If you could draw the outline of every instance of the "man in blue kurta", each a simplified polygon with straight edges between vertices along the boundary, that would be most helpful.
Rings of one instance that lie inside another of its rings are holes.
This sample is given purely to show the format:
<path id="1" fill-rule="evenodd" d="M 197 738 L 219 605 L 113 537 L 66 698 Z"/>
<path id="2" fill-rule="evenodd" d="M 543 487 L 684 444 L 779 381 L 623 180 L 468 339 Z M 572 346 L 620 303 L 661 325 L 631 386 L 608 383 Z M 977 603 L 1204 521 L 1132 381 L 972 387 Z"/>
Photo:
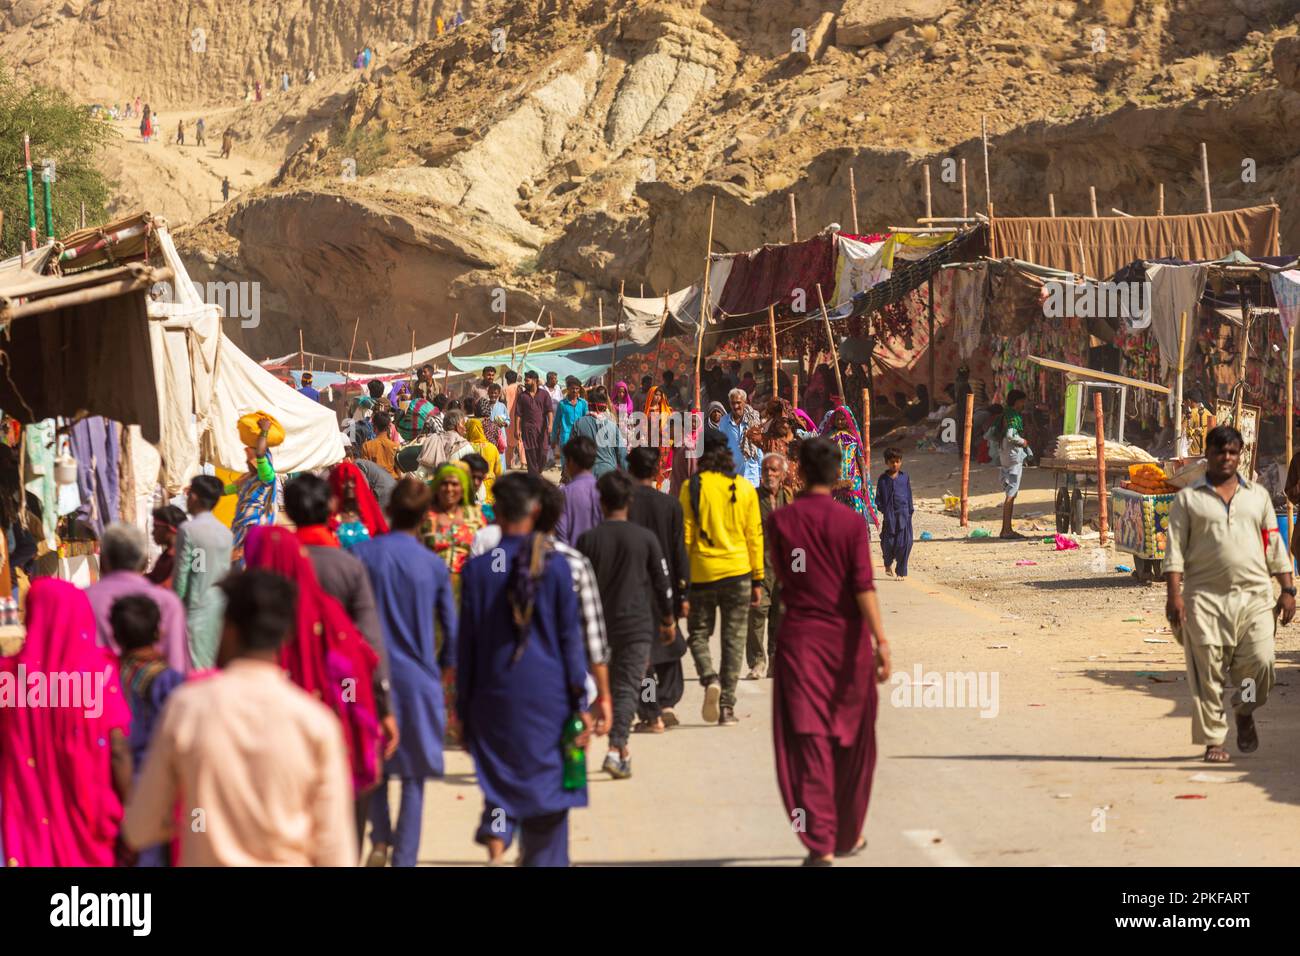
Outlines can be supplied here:
<path id="1" fill-rule="evenodd" d="M 439 656 L 435 648 L 434 613 L 446 634 L 456 634 L 456 613 L 447 564 L 423 544 L 417 533 L 430 508 L 432 493 L 427 484 L 408 476 L 397 483 L 387 508 L 391 532 L 354 545 L 351 552 L 365 565 L 374 591 L 390 665 L 391 704 L 399 731 L 398 749 L 385 764 L 385 777 L 401 779 L 401 798 L 395 833 L 391 825 L 387 787 L 380 787 L 371 799 L 370 818 L 373 826 L 371 865 L 383 865 L 391 845 L 393 866 L 416 866 L 419 848 L 425 780 L 444 773 L 443 745 L 446 715 L 442 674 L 455 672 L 456 641 L 447 640 Z"/>
<path id="2" fill-rule="evenodd" d="M 457 703 L 466 746 L 473 757 L 486 808 L 475 839 L 482 844 L 495 837 L 508 846 L 517 827 L 520 833 L 521 863 L 526 866 L 568 866 L 568 810 L 587 805 L 587 787 L 565 789 L 561 741 L 564 725 L 573 714 L 584 712 L 587 663 L 576 595 L 566 558 L 547 547 L 546 536 L 533 533 L 545 483 L 539 476 L 512 471 L 494 483 L 496 517 L 503 531 L 499 546 L 467 562 L 462 573 L 461 615 L 458 639 Z M 589 729 L 578 740 L 585 748 Z"/>

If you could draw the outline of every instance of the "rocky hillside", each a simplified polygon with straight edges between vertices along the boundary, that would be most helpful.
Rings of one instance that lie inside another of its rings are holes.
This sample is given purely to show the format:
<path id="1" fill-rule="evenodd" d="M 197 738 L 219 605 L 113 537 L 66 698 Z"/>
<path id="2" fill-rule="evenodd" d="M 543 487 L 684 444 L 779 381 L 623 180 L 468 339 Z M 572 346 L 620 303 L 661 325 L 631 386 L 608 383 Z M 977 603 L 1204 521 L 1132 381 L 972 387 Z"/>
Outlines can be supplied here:
<path id="1" fill-rule="evenodd" d="M 346 351 L 354 319 L 362 315 L 374 350 L 392 352 L 444 335 L 455 311 L 464 330 L 493 324 L 493 290 L 504 289 L 512 322 L 548 306 L 557 324 L 594 322 L 598 301 L 611 310 L 620 284 L 658 294 L 694 281 L 702 269 L 709 203 L 716 199 L 715 251 L 733 251 L 790 238 L 789 195 L 795 196 L 802 237 L 836 221 L 850 229 L 849 170 L 855 172 L 862 229 L 904 224 L 923 214 L 922 165 L 931 165 L 936 215 L 961 213 L 960 184 L 943 179 L 943 159 L 967 160 L 969 206 L 985 207 L 979 136 L 981 115 L 990 126 L 992 195 L 1000 214 L 1045 213 L 1050 191 L 1061 213 L 1085 214 L 1092 185 L 1103 211 L 1152 212 L 1162 182 L 1168 213 L 1200 210 L 1199 142 L 1208 142 L 1217 209 L 1275 198 L 1296 209 L 1298 80 L 1291 55 L 1300 0 L 570 0 L 499 0 L 478 5 L 471 21 L 453 33 L 391 51 L 379 69 L 322 85 L 319 102 L 306 90 L 291 115 L 268 103 L 241 108 L 240 120 L 264 149 L 283 150 L 280 174 L 184 234 L 183 246 L 202 278 L 260 280 L 265 320 L 249 345 L 258 354 L 291 351 L 300 326 L 319 348 Z M 352 3 L 372 20 L 421 4 Z M 1300 230 L 1286 221 L 1283 244 L 1300 249 Z M 358 42 L 340 28 L 329 35 L 341 51 Z M 284 10 L 345 7 L 313 0 Z"/>

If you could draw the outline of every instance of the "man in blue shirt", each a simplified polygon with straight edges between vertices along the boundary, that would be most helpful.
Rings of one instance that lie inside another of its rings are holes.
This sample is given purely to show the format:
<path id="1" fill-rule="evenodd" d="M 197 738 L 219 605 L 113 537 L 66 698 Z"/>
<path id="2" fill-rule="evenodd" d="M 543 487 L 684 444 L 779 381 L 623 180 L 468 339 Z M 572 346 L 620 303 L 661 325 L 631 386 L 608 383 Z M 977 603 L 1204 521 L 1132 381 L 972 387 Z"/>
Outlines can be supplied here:
<path id="1" fill-rule="evenodd" d="M 566 393 L 564 399 L 557 404 L 550 439 L 551 448 L 562 449 L 569 440 L 574 424 L 588 413 L 588 402 L 580 396 L 580 380 L 570 375 L 566 380 Z"/>
<path id="2" fill-rule="evenodd" d="M 320 393 L 312 386 L 313 378 L 312 372 L 302 372 L 300 380 L 301 386 L 298 390 L 299 393 L 310 399 L 314 402 L 319 403 L 320 399 Z"/>
<path id="3" fill-rule="evenodd" d="M 737 474 L 743 476 L 756 488 L 760 486 L 763 454 L 760 448 L 748 438 L 749 431 L 760 424 L 760 417 L 756 409 L 748 403 L 746 391 L 734 387 L 727 396 L 733 413 L 721 419 L 717 427 L 726 438 L 735 462 Z"/>

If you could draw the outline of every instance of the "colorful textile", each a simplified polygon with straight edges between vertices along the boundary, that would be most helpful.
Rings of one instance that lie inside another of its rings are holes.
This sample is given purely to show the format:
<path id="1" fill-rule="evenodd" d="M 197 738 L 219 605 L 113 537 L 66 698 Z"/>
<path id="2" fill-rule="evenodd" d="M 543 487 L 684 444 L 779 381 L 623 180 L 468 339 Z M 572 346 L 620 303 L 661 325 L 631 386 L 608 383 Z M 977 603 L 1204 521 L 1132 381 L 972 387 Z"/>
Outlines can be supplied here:
<path id="1" fill-rule="evenodd" d="M 1283 335 L 1288 337 L 1300 314 L 1300 270 L 1291 269 L 1271 274 L 1271 285 L 1279 311 L 1279 316 Z"/>
<path id="2" fill-rule="evenodd" d="M 891 271 L 883 265 L 885 238 L 879 236 L 867 237 L 866 242 L 840 234 L 837 237 L 838 258 L 836 269 L 837 274 L 834 299 L 828 301 L 828 305 L 841 303 L 851 300 L 855 294 L 862 292 L 889 277 Z"/>
<path id="3" fill-rule="evenodd" d="M 25 670 L 28 679 L 20 691 L 28 693 L 32 675 L 79 675 L 84 688 L 96 688 L 102 712 L 92 717 L 85 706 L 30 706 L 0 706 L 0 828 L 7 866 L 111 866 L 124 808 L 112 784 L 110 735 L 115 730 L 127 735 L 131 721 L 114 653 L 97 645 L 95 620 L 88 600 L 74 585 L 54 578 L 39 578 L 31 584 L 26 603 L 26 640 L 18 655 L 0 659 L 0 674 L 13 679 Z"/>
<path id="4" fill-rule="evenodd" d="M 379 658 L 340 604 L 322 589 L 307 551 L 287 529 L 272 527 L 254 527 L 247 536 L 247 566 L 272 571 L 295 583 L 298 590 L 296 632 L 279 650 L 278 662 L 294 683 L 326 704 L 339 719 L 348 753 L 354 790 L 361 793 L 371 788 L 378 778 L 380 733 L 373 691 L 373 675 L 379 664 Z"/>
<path id="5" fill-rule="evenodd" d="M 852 507 L 872 526 L 878 526 L 879 522 L 871 498 L 862 452 L 863 444 L 851 411 L 842 405 L 838 405 L 826 411 L 820 430 L 822 435 L 830 439 L 840 446 L 842 455 L 840 482 L 832 489 L 833 498 Z M 837 413 L 843 413 L 844 427 L 837 429 L 834 424 Z"/>
<path id="6" fill-rule="evenodd" d="M 720 310 L 729 315 L 741 315 L 766 311 L 771 304 L 779 308 L 792 306 L 797 289 L 801 290 L 805 300 L 805 309 L 811 311 L 816 298 L 816 287 L 820 284 L 824 295 L 836 288 L 835 262 L 836 244 L 834 234 L 824 233 L 800 243 L 763 246 L 750 252 L 732 256 L 733 267 L 720 299 Z"/>
<path id="7" fill-rule="evenodd" d="M 458 463 L 440 466 L 431 482 L 436 499 L 439 487 L 445 480 L 456 480 L 462 488 L 461 502 L 448 512 L 431 510 L 419 532 L 426 546 L 444 561 L 454 577 L 459 575 L 469 557 L 475 534 L 485 523 L 481 510 L 474 503 L 471 480 L 467 469 Z"/>
<path id="8" fill-rule="evenodd" d="M 354 510 L 372 538 L 388 532 L 389 526 L 377 499 L 361 469 L 351 462 L 345 461 L 334 466 L 329 473 L 329 482 L 333 496 L 339 502 L 339 510 L 332 515 L 329 523 L 332 530 L 337 531 L 343 512 Z M 348 507 L 355 504 L 355 508 Z"/>
<path id="9" fill-rule="evenodd" d="M 231 528 L 234 538 L 234 547 L 237 552 L 244 548 L 249 531 L 256 526 L 273 524 L 275 519 L 278 480 L 273 471 L 272 455 L 269 451 L 264 459 L 258 459 L 257 469 L 244 475 L 236 482 L 237 493 L 236 512 Z M 263 462 L 272 471 L 269 481 L 264 476 Z"/>

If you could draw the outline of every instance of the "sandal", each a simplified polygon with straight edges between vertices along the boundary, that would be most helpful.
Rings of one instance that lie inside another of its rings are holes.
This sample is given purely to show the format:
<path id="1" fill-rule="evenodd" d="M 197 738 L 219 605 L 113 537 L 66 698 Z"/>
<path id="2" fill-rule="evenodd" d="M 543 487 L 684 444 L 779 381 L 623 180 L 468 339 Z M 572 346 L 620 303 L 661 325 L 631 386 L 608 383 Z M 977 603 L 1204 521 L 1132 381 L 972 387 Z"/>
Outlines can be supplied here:
<path id="1" fill-rule="evenodd" d="M 633 733 L 649 733 L 662 734 L 666 731 L 662 718 L 653 722 L 645 720 L 640 720 L 633 728 Z"/>
<path id="2" fill-rule="evenodd" d="M 1231 758 L 1229 753 L 1221 746 L 1210 745 L 1206 747 L 1205 753 L 1203 757 L 1204 762 L 1212 763 L 1229 762 Z"/>
<path id="3" fill-rule="evenodd" d="M 838 858 L 845 858 L 857 856 L 866 850 L 867 846 L 867 840 L 864 835 L 853 848 L 844 852 L 836 852 L 835 855 Z"/>

